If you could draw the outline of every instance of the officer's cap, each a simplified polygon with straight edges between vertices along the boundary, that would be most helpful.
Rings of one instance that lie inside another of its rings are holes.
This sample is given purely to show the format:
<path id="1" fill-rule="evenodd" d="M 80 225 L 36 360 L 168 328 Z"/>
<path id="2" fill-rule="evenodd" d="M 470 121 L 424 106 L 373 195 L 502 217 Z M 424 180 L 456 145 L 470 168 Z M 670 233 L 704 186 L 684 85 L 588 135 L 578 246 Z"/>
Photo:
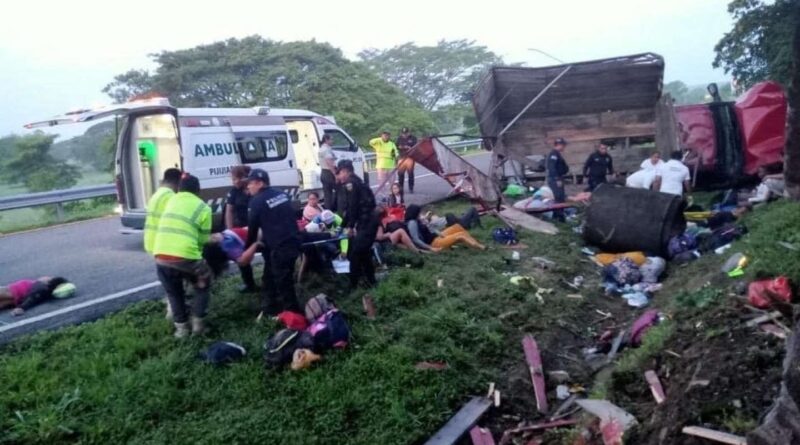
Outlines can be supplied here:
<path id="1" fill-rule="evenodd" d="M 556 138 L 554 142 L 554 145 L 562 145 L 566 146 L 567 145 L 567 141 L 563 138 L 559 138 Z"/>
<path id="2" fill-rule="evenodd" d="M 259 180 L 265 183 L 265 184 L 269 184 L 269 176 L 267 172 L 262 169 L 253 169 L 249 174 L 246 179 L 248 182 L 254 180 Z"/>

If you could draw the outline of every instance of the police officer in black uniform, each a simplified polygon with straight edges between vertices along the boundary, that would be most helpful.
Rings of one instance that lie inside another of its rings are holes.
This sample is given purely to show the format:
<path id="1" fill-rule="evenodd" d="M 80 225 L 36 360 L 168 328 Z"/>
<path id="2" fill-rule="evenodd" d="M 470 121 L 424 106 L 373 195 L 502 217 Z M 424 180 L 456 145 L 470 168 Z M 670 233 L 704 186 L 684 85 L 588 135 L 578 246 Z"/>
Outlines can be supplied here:
<path id="1" fill-rule="evenodd" d="M 548 154 L 546 163 L 547 177 L 547 185 L 553 191 L 555 203 L 564 203 L 566 199 L 564 183 L 564 176 L 570 171 L 562 155 L 566 147 L 567 143 L 563 138 L 557 138 L 554 142 L 554 149 Z M 554 218 L 563 222 L 564 218 L 563 210 L 555 210 Z"/>
<path id="2" fill-rule="evenodd" d="M 606 175 L 608 174 L 612 175 L 614 174 L 612 157 L 608 153 L 608 146 L 601 142 L 598 146 L 596 151 L 589 155 L 585 163 L 583 171 L 584 176 L 588 178 L 588 188 L 586 191 L 592 192 L 601 184 L 607 182 Z"/>
<path id="3" fill-rule="evenodd" d="M 262 278 L 262 298 L 261 305 L 262 315 L 276 315 L 284 310 L 301 312 L 294 289 L 294 267 L 300 251 L 300 240 L 295 215 L 290 196 L 281 190 L 270 186 L 268 173 L 260 169 L 253 169 L 247 177 L 248 192 L 254 197 L 250 200 L 247 248 L 258 241 L 259 228 L 262 235 L 261 241 L 264 264 L 264 272 Z"/>
<path id="4" fill-rule="evenodd" d="M 343 227 L 353 239 L 349 244 L 348 258 L 350 262 L 350 283 L 351 289 L 357 287 L 362 275 L 370 286 L 376 284 L 374 265 L 372 258 L 372 246 L 375 240 L 380 221 L 376 213 L 376 202 L 372 190 L 355 174 L 351 160 L 343 159 L 337 165 L 337 180 L 340 184 L 340 190 L 342 194 L 340 213 Z"/>

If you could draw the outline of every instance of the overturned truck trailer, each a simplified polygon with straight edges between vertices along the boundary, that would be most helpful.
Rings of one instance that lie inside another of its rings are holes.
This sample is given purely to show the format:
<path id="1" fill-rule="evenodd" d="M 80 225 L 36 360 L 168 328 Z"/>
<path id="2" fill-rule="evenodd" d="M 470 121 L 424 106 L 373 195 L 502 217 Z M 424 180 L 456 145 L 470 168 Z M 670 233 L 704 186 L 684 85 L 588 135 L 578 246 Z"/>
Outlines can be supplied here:
<path id="1" fill-rule="evenodd" d="M 536 170 L 539 165 L 535 158 L 544 156 L 550 149 L 555 138 L 563 137 L 570 143 L 564 155 L 572 174 L 581 174 L 583 162 L 601 140 L 612 145 L 611 153 L 618 171 L 635 170 L 654 147 L 658 134 L 664 141 L 659 143 L 660 149 L 676 145 L 675 122 L 670 100 L 660 100 L 664 65 L 663 57 L 652 53 L 634 55 L 540 68 L 512 67 L 493 67 L 479 84 L 473 97 L 473 104 L 486 148 L 493 151 L 494 175 L 523 176 L 526 170 Z"/>

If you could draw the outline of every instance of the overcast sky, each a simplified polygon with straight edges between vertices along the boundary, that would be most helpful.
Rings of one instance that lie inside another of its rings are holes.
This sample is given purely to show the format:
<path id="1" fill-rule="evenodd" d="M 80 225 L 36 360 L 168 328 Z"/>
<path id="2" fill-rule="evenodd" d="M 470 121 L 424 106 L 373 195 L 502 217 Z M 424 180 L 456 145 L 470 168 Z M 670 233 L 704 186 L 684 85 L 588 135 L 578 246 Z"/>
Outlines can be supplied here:
<path id="1" fill-rule="evenodd" d="M 67 2 L 28 0 L 5 4 L 0 39 L 0 135 L 24 132 L 21 125 L 75 109 L 111 102 L 100 90 L 116 75 L 133 68 L 152 68 L 148 53 L 186 48 L 223 39 L 258 34 L 266 38 L 284 41 L 316 39 L 340 47 L 351 60 L 365 47 L 388 48 L 411 40 L 421 45 L 435 44 L 438 39 L 472 39 L 501 55 L 508 62 L 521 62 L 531 66 L 551 65 L 553 61 L 527 48 L 537 48 L 569 62 L 651 51 L 663 55 L 666 62 L 665 81 L 682 80 L 691 85 L 727 79 L 722 71 L 712 69 L 713 46 L 733 24 L 726 10 L 727 0 L 559 0 L 553 1 L 531 0 L 479 2 L 421 0 L 356 2 L 351 0 L 259 1 L 231 0 L 212 2 L 173 0 L 139 0 L 129 3 L 81 0 Z M 75 131 L 60 131 L 67 136 Z"/>

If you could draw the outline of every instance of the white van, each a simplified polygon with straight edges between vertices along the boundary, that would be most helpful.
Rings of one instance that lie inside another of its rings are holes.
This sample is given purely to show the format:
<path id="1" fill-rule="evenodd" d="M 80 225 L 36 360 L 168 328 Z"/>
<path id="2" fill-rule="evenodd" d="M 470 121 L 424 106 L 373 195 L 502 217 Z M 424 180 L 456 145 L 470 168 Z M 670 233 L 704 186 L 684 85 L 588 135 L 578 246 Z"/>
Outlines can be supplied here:
<path id="1" fill-rule="evenodd" d="M 254 108 L 174 108 L 166 98 L 154 98 L 91 110 L 83 110 L 25 126 L 31 128 L 92 121 L 114 115 L 122 117 L 116 152 L 116 180 L 118 199 L 122 207 L 122 225 L 130 231 L 141 230 L 144 225 L 146 202 L 158 186 L 164 170 L 177 167 L 198 177 L 201 184 L 201 197 L 210 204 L 215 215 L 215 227 L 220 228 L 225 197 L 231 187 L 230 168 L 240 163 L 269 172 L 272 185 L 286 190 L 299 201 L 302 192 L 320 188 L 320 170 L 317 153 L 320 139 L 325 133 L 332 136 L 337 159 L 352 159 L 356 171 L 367 182 L 364 154 L 352 138 L 329 117 L 305 110 Z"/>

